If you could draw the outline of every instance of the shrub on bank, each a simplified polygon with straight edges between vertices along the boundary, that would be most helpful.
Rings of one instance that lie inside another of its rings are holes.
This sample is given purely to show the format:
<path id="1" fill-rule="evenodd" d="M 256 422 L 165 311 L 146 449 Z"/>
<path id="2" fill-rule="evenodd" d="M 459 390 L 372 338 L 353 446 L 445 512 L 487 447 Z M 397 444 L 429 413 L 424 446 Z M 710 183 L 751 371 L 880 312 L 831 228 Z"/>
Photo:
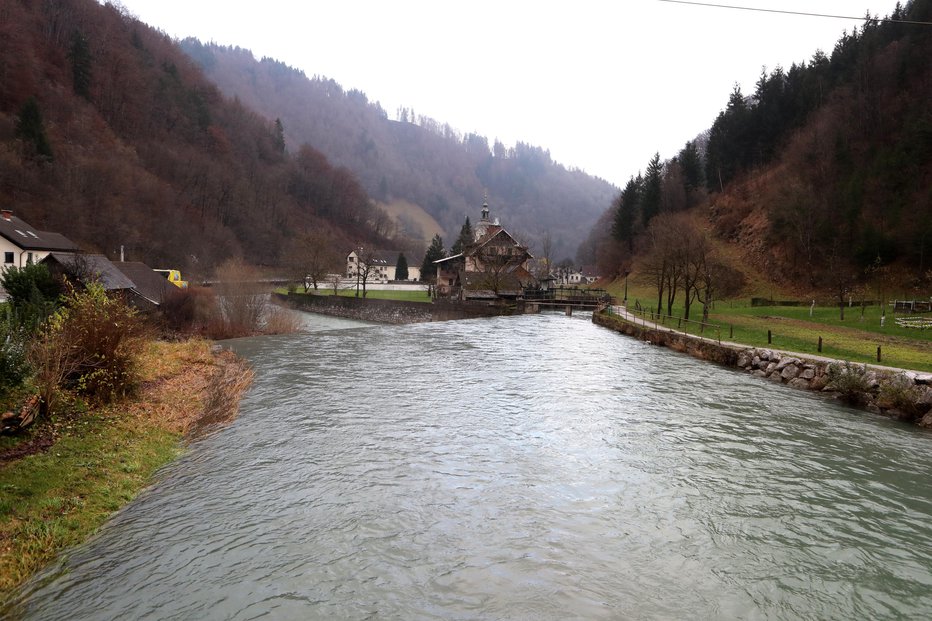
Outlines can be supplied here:
<path id="1" fill-rule="evenodd" d="M 28 344 L 28 332 L 15 318 L 12 308 L 8 304 L 0 305 L 0 404 L 10 391 L 20 386 L 29 374 L 29 368 L 26 358 L 26 352 Z"/>
<path id="2" fill-rule="evenodd" d="M 904 375 L 896 375 L 880 385 L 877 401 L 878 406 L 887 410 L 893 410 L 899 413 L 903 419 L 914 420 L 922 414 L 924 409 L 920 404 L 920 389 Z"/>
<path id="3" fill-rule="evenodd" d="M 50 317 L 40 330 L 30 349 L 30 360 L 35 371 L 35 381 L 42 398 L 44 412 L 52 411 L 62 389 L 71 389 L 95 403 L 106 403 L 129 394 L 135 389 L 138 377 L 137 358 L 147 335 L 147 329 L 135 310 L 118 297 L 109 296 L 100 284 L 93 283 L 84 290 L 71 289 L 63 299 L 64 305 Z"/>
<path id="4" fill-rule="evenodd" d="M 827 387 L 839 393 L 842 400 L 852 404 L 857 404 L 864 400 L 864 396 L 871 390 L 872 384 L 871 376 L 865 365 L 854 365 L 845 360 L 844 364 L 831 364 L 828 368 L 828 380 Z"/>
<path id="5" fill-rule="evenodd" d="M 218 313 L 216 297 L 212 291 L 203 287 L 189 287 L 185 289 L 178 288 L 170 293 L 162 302 L 160 306 L 160 311 L 164 327 L 171 332 L 187 335 L 202 333 Z"/>
<path id="6" fill-rule="evenodd" d="M 175 293 L 162 304 L 162 315 L 168 328 L 186 334 L 200 334 L 216 340 L 264 334 L 280 334 L 297 332 L 301 326 L 300 317 L 288 311 L 270 304 L 270 288 L 264 281 L 260 271 L 238 259 L 229 259 L 216 270 L 216 283 L 212 288 L 189 289 Z"/>

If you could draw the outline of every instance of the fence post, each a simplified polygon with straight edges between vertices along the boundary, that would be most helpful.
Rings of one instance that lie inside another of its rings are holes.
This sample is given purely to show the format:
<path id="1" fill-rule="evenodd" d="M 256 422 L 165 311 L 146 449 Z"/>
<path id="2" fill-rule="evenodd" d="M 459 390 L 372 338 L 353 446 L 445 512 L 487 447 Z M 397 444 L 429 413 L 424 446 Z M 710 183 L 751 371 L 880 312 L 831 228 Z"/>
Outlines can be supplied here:
<path id="1" fill-rule="evenodd" d="M 819 337 L 818 338 L 818 352 L 820 353 L 822 352 L 823 340 L 821 336 Z"/>
<path id="2" fill-rule="evenodd" d="M 733 338 L 733 324 L 730 324 L 729 333 L 729 340 L 732 340 Z"/>
<path id="3" fill-rule="evenodd" d="M 772 344 L 772 333 L 770 329 L 768 329 L 767 336 L 768 340 L 768 344 Z"/>
<path id="4" fill-rule="evenodd" d="M 878 363 L 881 362 L 881 346 L 878 345 L 877 350 L 877 361 Z"/>

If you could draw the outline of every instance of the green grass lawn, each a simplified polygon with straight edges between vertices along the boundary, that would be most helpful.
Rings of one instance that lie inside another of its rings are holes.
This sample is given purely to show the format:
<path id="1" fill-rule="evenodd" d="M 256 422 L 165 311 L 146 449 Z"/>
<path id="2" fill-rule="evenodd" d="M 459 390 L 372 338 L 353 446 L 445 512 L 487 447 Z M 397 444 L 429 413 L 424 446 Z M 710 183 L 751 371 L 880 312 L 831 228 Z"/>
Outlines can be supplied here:
<path id="1" fill-rule="evenodd" d="M 0 602 L 31 574 L 52 560 L 59 550 L 82 542 L 114 512 L 134 497 L 150 480 L 155 470 L 177 456 L 180 451 L 179 436 L 155 425 L 141 424 L 134 419 L 112 415 L 92 415 L 73 421 L 51 449 L 0 467 L 3 482 L 0 486 L 0 541 L 4 548 L 0 560 Z"/>
<path id="2" fill-rule="evenodd" d="M 865 307 L 862 317 L 862 309 L 858 307 L 845 308 L 845 319 L 841 321 L 838 307 L 815 307 L 810 318 L 809 307 L 755 307 L 720 304 L 710 316 L 710 320 L 733 329 L 733 341 L 766 346 L 768 329 L 774 348 L 818 355 L 818 341 L 822 338 L 822 356 L 865 363 L 877 363 L 877 348 L 881 347 L 881 365 L 928 371 L 932 371 L 932 331 L 897 326 L 893 313 L 889 311 L 881 327 L 881 307 Z"/>
<path id="3" fill-rule="evenodd" d="M 932 372 L 932 329 L 922 330 L 897 326 L 891 307 L 887 307 L 886 319 L 881 327 L 881 306 L 868 306 L 863 309 L 856 304 L 845 308 L 845 319 L 841 320 L 838 307 L 815 307 L 810 318 L 810 306 L 789 307 L 785 306 L 751 307 L 749 297 L 716 302 L 708 321 L 716 327 L 704 326 L 703 336 L 746 344 L 858 362 L 877 364 L 877 347 L 881 348 L 881 365 Z M 643 308 L 656 308 L 656 294 L 652 289 L 629 282 L 628 301 L 631 309 L 638 300 Z M 680 299 L 673 307 L 673 318 L 664 320 L 664 325 L 695 334 L 700 334 L 699 323 L 686 323 L 679 321 L 685 311 Z M 620 304 L 623 296 L 623 280 L 608 287 Z M 690 319 L 701 320 L 702 306 L 694 302 L 690 312 Z M 818 337 L 822 337 L 822 352 L 818 351 Z M 768 329 L 772 339 L 768 345 Z M 782 298 L 793 299 L 791 295 Z"/>

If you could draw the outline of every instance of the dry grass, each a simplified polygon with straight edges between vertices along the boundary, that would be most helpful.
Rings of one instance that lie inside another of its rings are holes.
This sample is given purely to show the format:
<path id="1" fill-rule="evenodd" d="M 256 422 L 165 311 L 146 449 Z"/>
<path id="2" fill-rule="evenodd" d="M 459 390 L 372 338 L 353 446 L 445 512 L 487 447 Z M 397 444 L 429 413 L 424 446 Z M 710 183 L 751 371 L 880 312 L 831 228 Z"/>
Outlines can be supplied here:
<path id="1" fill-rule="evenodd" d="M 270 305 L 265 322 L 264 333 L 277 335 L 286 334 L 293 334 L 301 331 L 303 327 L 303 323 L 299 314 L 294 311 L 275 305 Z"/>
<path id="2" fill-rule="evenodd" d="M 435 219 L 420 206 L 403 200 L 396 200 L 389 203 L 379 203 L 378 206 L 385 210 L 397 223 L 416 226 L 421 231 L 407 231 L 411 236 L 418 236 L 427 242 L 435 235 L 444 235 L 443 229 Z"/>

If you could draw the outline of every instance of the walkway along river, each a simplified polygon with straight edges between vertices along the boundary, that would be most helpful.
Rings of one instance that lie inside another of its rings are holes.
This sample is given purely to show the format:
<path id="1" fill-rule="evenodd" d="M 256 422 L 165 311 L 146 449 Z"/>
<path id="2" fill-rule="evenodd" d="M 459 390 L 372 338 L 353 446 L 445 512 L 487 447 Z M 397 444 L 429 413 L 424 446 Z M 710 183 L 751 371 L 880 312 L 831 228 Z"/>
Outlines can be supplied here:
<path id="1" fill-rule="evenodd" d="M 232 344 L 255 365 L 256 381 L 235 423 L 194 445 L 188 455 L 162 472 L 156 485 L 112 520 L 97 537 L 32 584 L 13 617 L 31 619 L 353 619 L 879 619 L 926 618 L 932 610 L 932 437 L 925 430 L 845 408 L 831 401 L 641 343 L 592 324 L 588 316 L 541 315 L 400 326 L 334 327 L 307 335 L 246 339 Z"/>

